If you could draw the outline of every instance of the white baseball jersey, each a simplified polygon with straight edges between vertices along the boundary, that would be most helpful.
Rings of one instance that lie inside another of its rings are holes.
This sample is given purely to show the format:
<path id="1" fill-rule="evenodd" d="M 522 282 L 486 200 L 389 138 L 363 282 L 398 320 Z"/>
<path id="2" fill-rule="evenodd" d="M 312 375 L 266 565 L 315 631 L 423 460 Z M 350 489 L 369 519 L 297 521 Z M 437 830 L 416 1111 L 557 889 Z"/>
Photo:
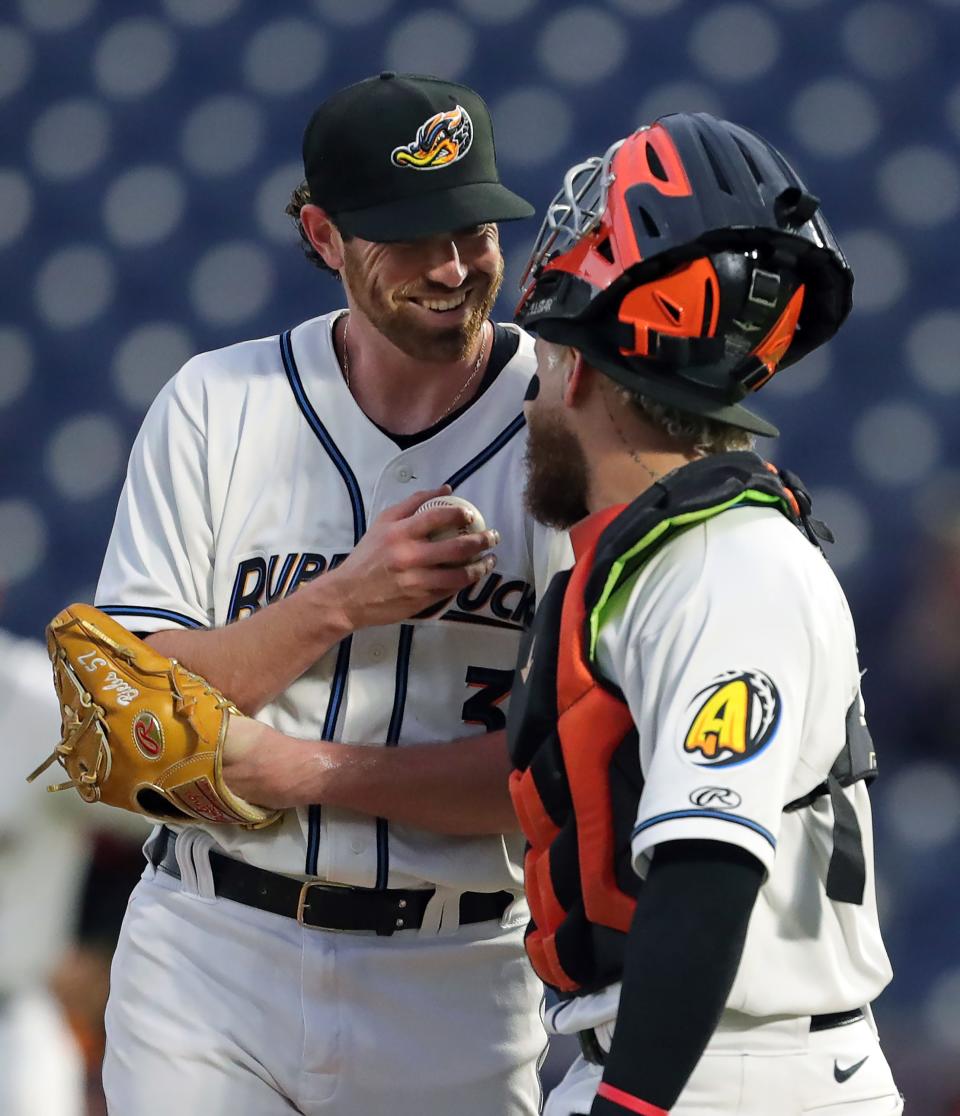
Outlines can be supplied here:
<path id="1" fill-rule="evenodd" d="M 754 1016 L 822 1014 L 859 1007 L 872 1001 L 889 981 L 891 970 L 877 924 L 870 806 L 862 781 L 844 792 L 855 808 L 863 838 L 867 877 L 863 905 L 833 902 L 826 896 L 823 880 L 833 846 L 830 798 L 819 798 L 811 808 L 784 814 L 784 806 L 821 785 L 845 743 L 846 712 L 859 697 L 860 678 L 853 623 L 840 586 L 822 555 L 775 509 L 742 508 L 723 513 L 687 530 L 652 556 L 601 630 L 598 652 L 599 669 L 622 689 L 638 729 L 644 782 L 633 839 L 634 865 L 642 877 L 659 843 L 686 838 L 717 840 L 740 846 L 759 858 L 768 873 L 754 909 L 728 1008 Z"/>
<path id="2" fill-rule="evenodd" d="M 258 717 L 292 736 L 379 747 L 445 740 L 502 727 L 520 633 L 532 619 L 538 586 L 544 586 L 557 562 L 568 560 L 568 543 L 529 520 L 522 503 L 525 435 L 521 401 L 535 365 L 530 338 L 521 334 L 516 354 L 468 409 L 426 440 L 403 450 L 357 407 L 341 373 L 331 339 L 336 312 L 307 321 L 287 333 L 203 354 L 189 361 L 157 397 L 135 442 L 97 593 L 97 604 L 133 631 L 215 627 L 246 617 L 344 560 L 376 515 L 416 491 L 448 483 L 502 533 L 495 570 L 485 579 L 408 623 L 360 630 L 332 649 Z M 255 833 L 221 825 L 209 828 L 217 843 L 232 856 L 275 871 L 364 887 L 442 886 L 471 891 L 521 890 L 521 836 L 447 837 L 325 806 L 288 811 L 280 823 Z"/>

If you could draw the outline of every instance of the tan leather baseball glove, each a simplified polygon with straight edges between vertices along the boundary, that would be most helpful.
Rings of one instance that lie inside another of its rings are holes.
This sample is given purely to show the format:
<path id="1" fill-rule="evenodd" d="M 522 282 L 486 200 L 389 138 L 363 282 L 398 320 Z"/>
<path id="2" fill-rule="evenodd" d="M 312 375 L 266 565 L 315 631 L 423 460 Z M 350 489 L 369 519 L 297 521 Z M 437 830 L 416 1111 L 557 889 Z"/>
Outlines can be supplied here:
<path id="1" fill-rule="evenodd" d="M 68 772 L 69 781 L 47 788 L 53 792 L 74 786 L 86 802 L 100 801 L 157 819 L 178 822 L 194 820 L 253 828 L 265 827 L 279 818 L 281 812 L 252 805 L 232 792 L 222 778 L 222 755 L 230 715 L 240 715 L 235 706 L 204 679 L 152 649 L 104 613 L 87 604 L 73 604 L 58 614 L 47 627 L 47 643 L 62 714 L 62 739 L 52 754 L 27 778 L 32 781 L 56 760 Z"/>

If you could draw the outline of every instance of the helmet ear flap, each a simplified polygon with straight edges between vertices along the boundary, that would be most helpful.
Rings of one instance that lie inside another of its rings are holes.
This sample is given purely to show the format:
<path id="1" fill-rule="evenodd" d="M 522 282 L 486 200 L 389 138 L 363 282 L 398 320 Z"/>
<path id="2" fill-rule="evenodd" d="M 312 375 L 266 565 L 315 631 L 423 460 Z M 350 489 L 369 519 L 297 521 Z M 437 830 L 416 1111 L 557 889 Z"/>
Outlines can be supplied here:
<path id="1" fill-rule="evenodd" d="M 701 257 L 668 274 L 633 288 L 622 299 L 618 312 L 618 321 L 633 330 L 633 341 L 620 346 L 620 352 L 625 356 L 651 357 L 657 350 L 656 335 L 684 337 L 713 337 L 716 332 L 720 301 L 719 279 L 710 258 Z"/>
<path id="2" fill-rule="evenodd" d="M 756 390 L 770 379 L 776 372 L 779 364 L 792 343 L 801 314 L 805 293 L 805 285 L 801 284 L 794 293 L 778 319 L 762 342 L 754 351 L 754 356 L 758 358 L 767 369 L 767 375 L 750 386 L 751 390 Z"/>
<path id="3" fill-rule="evenodd" d="M 672 271 L 628 290 L 619 301 L 615 330 L 620 356 L 647 359 L 679 372 L 684 369 L 713 381 L 716 375 L 732 377 L 728 386 L 742 396 L 758 388 L 774 374 L 793 342 L 804 305 L 805 286 L 790 269 L 767 270 L 771 263 L 761 267 L 748 253 L 727 251 L 695 259 Z"/>

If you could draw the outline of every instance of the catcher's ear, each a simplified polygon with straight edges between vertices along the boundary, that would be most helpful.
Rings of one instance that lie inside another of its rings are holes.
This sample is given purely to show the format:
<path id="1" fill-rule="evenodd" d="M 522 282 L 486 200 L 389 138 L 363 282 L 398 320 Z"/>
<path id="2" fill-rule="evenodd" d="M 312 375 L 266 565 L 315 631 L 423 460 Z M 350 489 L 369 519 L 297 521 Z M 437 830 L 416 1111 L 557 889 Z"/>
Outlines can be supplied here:
<path id="1" fill-rule="evenodd" d="M 564 402 L 568 407 L 577 405 L 577 403 L 582 402 L 587 384 L 593 371 L 584 361 L 581 353 L 574 349 L 570 349 L 563 376 L 563 394 Z"/>

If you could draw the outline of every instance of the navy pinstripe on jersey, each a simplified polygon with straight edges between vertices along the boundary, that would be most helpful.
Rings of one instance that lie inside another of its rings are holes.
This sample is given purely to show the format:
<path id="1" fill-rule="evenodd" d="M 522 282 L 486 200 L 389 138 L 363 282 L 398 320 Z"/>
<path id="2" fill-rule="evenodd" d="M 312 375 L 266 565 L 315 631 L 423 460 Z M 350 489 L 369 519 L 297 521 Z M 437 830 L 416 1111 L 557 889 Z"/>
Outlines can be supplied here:
<path id="1" fill-rule="evenodd" d="M 351 501 L 355 546 L 366 531 L 366 517 L 360 486 L 352 469 L 307 397 L 295 359 L 290 330 L 280 336 L 280 350 L 284 368 L 298 407 L 343 479 Z M 405 704 L 412 647 L 415 630 L 414 625 L 402 625 L 398 654 L 393 709 L 385 745 L 394 747 L 399 741 Z M 324 740 L 334 738 L 345 695 L 350 666 L 351 638 L 347 637 L 339 646 L 323 728 Z M 451 475 L 446 482 L 455 489 L 495 457 L 526 426 L 523 415 L 519 414 L 482 450 Z M 319 853 L 321 812 L 320 804 L 309 807 L 307 847 L 305 873 L 316 876 Z M 389 826 L 386 819 L 378 818 L 376 823 L 377 841 L 377 861 L 376 886 L 382 889 L 388 887 L 389 869 Z"/>
<path id="2" fill-rule="evenodd" d="M 445 483 L 451 486 L 454 490 L 500 451 L 525 425 L 525 418 L 521 413 L 483 450 L 447 479 Z"/>
<path id="3" fill-rule="evenodd" d="M 355 547 L 366 530 L 366 519 L 362 496 L 355 474 L 307 398 L 293 352 L 291 331 L 287 330 L 280 336 L 280 349 L 285 371 L 298 406 L 343 479 L 350 497 L 353 517 Z M 333 739 L 343 702 L 349 670 L 352 639 L 348 636 L 339 645 L 329 700 L 324 720 L 323 733 L 324 739 Z M 319 850 L 321 808 L 319 804 L 310 806 L 305 871 L 309 875 L 316 875 Z"/>
<path id="4" fill-rule="evenodd" d="M 410 625 L 402 625 L 401 637 L 397 666 L 393 713 L 386 743 L 391 746 L 398 743 L 407 688 L 412 642 L 415 629 Z M 509 424 L 481 451 L 456 472 L 445 482 L 455 489 L 501 451 L 526 424 L 522 413 Z M 378 888 L 386 888 L 389 875 L 389 829 L 387 820 L 377 818 L 377 852 L 378 856 L 376 884 Z"/>
<path id="5" fill-rule="evenodd" d="M 415 629 L 412 624 L 401 625 L 397 658 L 394 702 L 386 740 L 386 746 L 396 746 L 401 732 L 406 699 L 412 643 Z M 377 818 L 377 867 L 376 888 L 382 889 L 386 888 L 389 875 L 389 852 L 388 823 L 386 819 Z"/>
<path id="6" fill-rule="evenodd" d="M 357 479 L 345 457 L 339 449 L 307 397 L 296 362 L 292 346 L 291 331 L 287 330 L 280 336 L 280 348 L 285 371 L 299 408 L 341 475 L 349 493 L 353 513 L 355 546 L 366 530 L 366 522 L 363 501 Z"/>

